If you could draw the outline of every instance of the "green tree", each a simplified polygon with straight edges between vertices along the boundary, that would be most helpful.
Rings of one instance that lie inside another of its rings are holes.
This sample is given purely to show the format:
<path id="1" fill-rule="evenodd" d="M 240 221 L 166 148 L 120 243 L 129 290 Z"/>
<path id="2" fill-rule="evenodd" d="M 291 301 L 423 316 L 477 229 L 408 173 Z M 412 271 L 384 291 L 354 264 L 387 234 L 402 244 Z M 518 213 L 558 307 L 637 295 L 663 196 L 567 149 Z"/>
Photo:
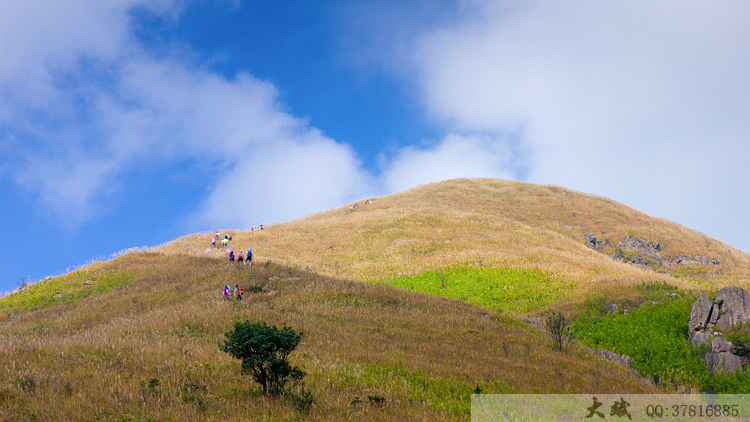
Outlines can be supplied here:
<path id="1" fill-rule="evenodd" d="M 302 333 L 295 332 L 292 328 L 285 325 L 280 329 L 275 326 L 269 326 L 264 322 L 253 323 L 247 321 L 243 323 L 235 323 L 234 329 L 227 333 L 225 343 L 221 346 L 221 350 L 242 361 L 242 372 L 251 374 L 253 379 L 261 385 L 264 394 L 275 396 L 286 394 L 300 383 L 306 373 L 299 368 L 291 365 L 287 360 L 289 355 L 298 345 L 302 337 Z"/>

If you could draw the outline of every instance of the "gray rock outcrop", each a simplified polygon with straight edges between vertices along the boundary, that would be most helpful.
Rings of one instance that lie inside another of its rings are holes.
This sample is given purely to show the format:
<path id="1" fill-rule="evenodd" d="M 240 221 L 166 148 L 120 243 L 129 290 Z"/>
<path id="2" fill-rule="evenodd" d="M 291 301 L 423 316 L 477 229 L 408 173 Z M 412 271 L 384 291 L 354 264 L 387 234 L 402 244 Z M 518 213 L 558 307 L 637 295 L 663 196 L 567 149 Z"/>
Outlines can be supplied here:
<path id="1" fill-rule="evenodd" d="M 706 295 L 701 297 L 692 305 L 690 319 L 688 324 L 689 332 L 689 337 L 691 338 L 698 333 L 704 333 L 712 329 L 715 324 L 718 317 L 718 306 L 716 306 L 709 296 Z"/>
<path id="2" fill-rule="evenodd" d="M 603 357 L 606 359 L 611 361 L 619 365 L 628 369 L 631 369 L 631 358 L 626 355 L 621 355 L 611 351 L 600 349 L 598 350 L 594 350 L 594 353 Z"/>
<path id="3" fill-rule="evenodd" d="M 690 338 L 691 343 L 694 347 L 698 347 L 699 345 L 703 343 L 707 340 L 712 338 L 715 335 L 713 333 L 709 333 L 701 332 L 694 335 L 694 336 Z"/>
<path id="4" fill-rule="evenodd" d="M 622 240 L 618 244 L 621 249 L 628 250 L 635 252 L 642 256 L 661 263 L 665 265 L 668 261 L 661 255 L 661 246 L 659 242 L 653 241 L 647 241 L 646 239 L 640 238 L 635 239 L 630 236 L 627 236 Z M 639 256 L 637 262 L 633 259 L 633 263 L 642 265 L 646 265 L 647 261 L 640 257 Z"/>
<path id="5" fill-rule="evenodd" d="M 585 236 L 586 244 L 588 246 L 595 249 L 601 249 L 601 243 L 597 241 L 595 234 L 592 232 L 587 232 Z"/>
<path id="6" fill-rule="evenodd" d="M 688 336 L 693 346 L 697 347 L 707 341 L 711 342 L 711 350 L 703 359 L 710 371 L 719 370 L 733 371 L 737 369 L 741 370 L 747 359 L 734 354 L 732 343 L 723 338 L 721 334 L 714 332 L 714 326 L 724 330 L 728 330 L 735 326 L 743 324 L 750 320 L 750 293 L 740 287 L 730 286 L 722 288 L 714 301 L 708 296 L 702 296 L 692 305 L 690 319 L 688 323 Z"/>
<path id="7" fill-rule="evenodd" d="M 711 352 L 707 353 L 704 358 L 704 362 L 710 371 L 713 372 L 719 370 L 723 370 L 732 372 L 736 370 L 742 371 L 745 359 L 732 353 L 733 344 L 721 337 L 716 336 L 711 342 Z"/>
<path id="8" fill-rule="evenodd" d="M 587 232 L 585 236 L 586 242 L 589 247 L 595 247 L 596 245 L 596 237 L 594 233 L 592 232 Z"/>
<path id="9" fill-rule="evenodd" d="M 643 258 L 638 256 L 634 256 L 630 258 L 630 259 L 633 264 L 640 265 L 648 265 L 647 261 Z"/>
<path id="10" fill-rule="evenodd" d="M 746 323 L 750 318 L 750 293 L 742 288 L 734 286 L 721 288 L 716 297 L 716 303 L 720 304 L 721 313 L 715 325 L 723 330 L 727 330 L 733 326 Z"/>
<path id="11" fill-rule="evenodd" d="M 672 263 L 679 264 L 695 264 L 708 265 L 709 263 L 714 265 L 718 265 L 722 262 L 718 259 L 710 259 L 703 255 L 681 254 L 671 261 Z"/>

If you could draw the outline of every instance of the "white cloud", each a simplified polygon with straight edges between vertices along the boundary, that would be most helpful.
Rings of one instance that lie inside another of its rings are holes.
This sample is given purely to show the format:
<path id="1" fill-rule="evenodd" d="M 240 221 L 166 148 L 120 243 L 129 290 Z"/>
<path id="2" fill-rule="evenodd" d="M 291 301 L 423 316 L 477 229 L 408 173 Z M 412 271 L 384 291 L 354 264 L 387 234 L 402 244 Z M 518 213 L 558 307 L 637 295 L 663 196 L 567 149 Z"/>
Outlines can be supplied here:
<path id="1" fill-rule="evenodd" d="M 489 134 L 517 131 L 530 154 L 528 181 L 557 184 L 618 199 L 656 215 L 675 220 L 749 250 L 750 227 L 742 223 L 750 208 L 750 199 L 740 194 L 750 176 L 750 168 L 744 164 L 750 155 L 750 52 L 745 41 L 750 39 L 750 28 L 744 19 L 750 12 L 750 4 L 743 2 L 660 1 L 607 2 L 585 1 L 565 2 L 478 1 L 465 4 L 476 8 L 469 18 L 423 35 L 416 44 L 413 64 L 429 111 L 459 130 Z"/>
<path id="2" fill-rule="evenodd" d="M 102 196 L 115 192 L 131 169 L 186 158 L 200 158 L 223 174 L 214 185 L 202 213 L 196 219 L 205 224 L 248 225 L 259 220 L 289 218 L 335 205 L 362 194 L 366 177 L 352 149 L 327 138 L 304 120 L 289 115 L 279 103 L 275 85 L 242 72 L 230 80 L 191 65 L 178 56 L 157 59 L 148 54 L 130 31 L 133 8 L 149 8 L 149 12 L 175 17 L 181 12 L 178 2 L 166 1 L 156 3 L 131 0 L 115 2 L 78 1 L 46 4 L 34 1 L 17 3 L 0 13 L 0 54 L 5 58 L 0 64 L 0 109 L 10 111 L 0 117 L 9 134 L 3 144 L 5 150 L 13 139 L 14 181 L 37 195 L 43 205 L 64 220 L 78 223 L 95 215 Z"/>
<path id="3" fill-rule="evenodd" d="M 208 183 L 210 191 L 193 221 L 197 227 L 233 226 L 246 228 L 259 222 L 282 221 L 381 192 L 389 193 L 419 184 L 457 177 L 509 177 L 513 152 L 499 136 L 451 135 L 429 146 L 404 148 L 381 162 L 383 172 L 377 178 L 364 171 L 354 149 L 327 137 L 303 119 L 290 115 L 279 101 L 276 86 L 243 72 L 231 80 L 195 66 L 176 54 L 157 58 L 150 54 L 133 35 L 132 10 L 147 7 L 143 1 L 96 2 L 79 0 L 45 8 L 38 1 L 14 5 L 0 23 L 15 23 L 2 29 L 0 52 L 11 59 L 0 66 L 0 86 L 5 87 L 0 106 L 15 111 L 4 116 L 11 137 L 21 140 L 13 143 L 16 183 L 35 193 L 45 206 L 65 220 L 79 223 L 96 216 L 104 199 L 129 183 L 128 172 L 138 167 L 159 166 L 168 161 L 197 158 L 215 170 L 216 180 Z M 148 3 L 148 12 L 175 19 L 180 13 L 180 3 L 166 0 L 159 3 Z M 17 22 L 37 22 L 33 30 Z"/>
<path id="4" fill-rule="evenodd" d="M 60 1 L 26 0 L 22 1 L 4 1 L 0 15 L 0 70 L 0 86 L 5 90 L 0 102 L 10 102 L 14 109 L 28 106 L 49 108 L 50 102 L 59 101 L 62 93 L 59 86 L 70 71 L 82 66 L 82 61 L 89 61 L 86 66 L 102 61 L 112 62 L 126 54 L 131 54 L 132 42 L 129 31 L 128 12 L 138 7 L 151 13 L 164 14 L 175 9 L 174 0 L 113 0 L 105 2 L 94 0 L 72 0 Z"/>
<path id="5" fill-rule="evenodd" d="M 380 178 L 384 192 L 391 193 L 407 189 L 417 185 L 464 177 L 492 177 L 512 180 L 515 176 L 513 171 L 518 169 L 519 163 L 513 161 L 519 158 L 510 147 L 509 141 L 504 138 L 498 139 L 480 135 L 468 135 L 450 134 L 436 144 L 423 147 L 406 147 L 399 150 L 395 156 L 387 158 L 383 157 L 381 161 L 382 171 Z"/>
<path id="6" fill-rule="evenodd" d="M 94 217 L 102 200 L 128 182 L 128 171 L 173 160 L 198 159 L 217 170 L 195 224 L 246 227 L 262 221 L 280 221 L 377 193 L 388 193 L 424 183 L 457 177 L 523 178 L 533 182 L 552 183 L 608 196 L 704 231 L 747 249 L 738 239 L 750 237 L 750 227 L 740 223 L 750 209 L 750 199 L 740 195 L 750 172 L 744 161 L 749 157 L 750 57 L 744 41 L 750 38 L 750 28 L 742 22 L 750 7 L 740 2 L 651 2 L 605 3 L 593 1 L 523 3 L 477 0 L 460 2 L 460 15 L 452 24 L 425 33 L 410 52 L 411 69 L 404 70 L 403 55 L 388 65 L 402 76 L 413 70 L 429 112 L 446 123 L 446 136 L 425 145 L 403 148 L 381 158 L 379 175 L 367 174 L 352 147 L 335 141 L 286 110 L 272 81 L 261 80 L 245 72 L 228 79 L 193 64 L 176 52 L 155 57 L 133 35 L 132 11 L 137 7 L 171 20 L 180 17 L 182 1 L 146 2 L 142 0 L 44 2 L 32 0 L 4 5 L 0 18 L 0 148 L 7 158 L 0 163 L 0 171 L 39 197 L 41 202 L 65 219 L 81 220 Z M 396 31 L 400 41 L 414 32 Z M 382 42 L 376 52 L 379 56 L 390 43 Z M 401 55 L 411 50 L 394 46 Z"/>
<path id="7" fill-rule="evenodd" d="M 333 207 L 356 198 L 366 196 L 371 178 L 362 170 L 354 152 L 348 147 L 323 136 L 319 132 L 312 130 L 300 137 L 261 145 L 220 178 L 205 204 L 199 222 L 220 227 L 232 227 L 247 228 L 260 223 L 281 222 Z"/>

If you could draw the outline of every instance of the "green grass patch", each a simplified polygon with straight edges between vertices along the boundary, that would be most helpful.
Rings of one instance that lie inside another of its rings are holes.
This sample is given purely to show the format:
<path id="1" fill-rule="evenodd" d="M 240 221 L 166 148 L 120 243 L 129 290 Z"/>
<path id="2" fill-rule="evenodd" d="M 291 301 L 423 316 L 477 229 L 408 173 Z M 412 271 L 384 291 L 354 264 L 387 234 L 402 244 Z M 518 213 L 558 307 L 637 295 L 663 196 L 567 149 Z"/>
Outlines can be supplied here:
<path id="1" fill-rule="evenodd" d="M 708 267 L 701 265 L 685 265 L 679 268 L 672 273 L 676 277 L 685 278 L 689 278 L 702 277 L 708 275 Z"/>
<path id="2" fill-rule="evenodd" d="M 641 283 L 636 286 L 636 290 L 640 292 L 677 292 L 678 289 L 674 286 L 668 283 L 660 281 L 653 281 L 651 282 L 647 282 Z"/>
<path id="3" fill-rule="evenodd" d="M 52 324 L 46 321 L 41 321 L 20 329 L 14 332 L 14 336 L 18 337 L 33 336 L 42 334 L 48 332 L 52 329 Z"/>
<path id="4" fill-rule="evenodd" d="M 458 267 L 437 271 L 428 271 L 412 276 L 396 277 L 380 281 L 387 285 L 406 290 L 463 300 L 491 310 L 519 312 L 523 313 L 547 307 L 560 300 L 566 298 L 576 285 L 576 283 L 562 278 L 556 274 L 536 269 L 502 267 L 496 268 L 470 267 Z"/>
<path id="5" fill-rule="evenodd" d="M 670 381 L 693 385 L 707 374 L 699 355 L 687 339 L 687 325 L 693 299 L 682 297 L 659 303 L 648 303 L 627 314 L 610 314 L 602 316 L 581 316 L 573 323 L 572 328 L 577 339 L 589 347 L 608 350 L 631 357 L 633 368 L 659 382 Z"/>
<path id="6" fill-rule="evenodd" d="M 595 300 L 588 303 L 586 311 L 572 325 L 572 329 L 577 339 L 587 346 L 596 349 L 603 349 L 630 356 L 632 360 L 631 366 L 638 371 L 661 385 L 688 385 L 708 392 L 742 394 L 750 393 L 750 378 L 741 373 L 726 373 L 720 372 L 711 377 L 701 359 L 699 349 L 692 346 L 687 337 L 691 307 L 696 298 L 681 292 L 679 297 L 664 299 L 660 302 L 643 304 L 632 312 L 615 314 L 602 313 Z M 650 292 L 654 291 L 671 290 L 669 285 L 650 284 L 643 286 L 639 289 Z"/>
<path id="7" fill-rule="evenodd" d="M 46 281 L 37 282 L 29 285 L 22 290 L 7 296 L 0 298 L 0 314 L 8 314 L 18 312 L 26 312 L 59 304 L 72 304 L 92 295 L 99 294 L 117 289 L 125 286 L 127 282 L 133 276 L 126 273 L 121 274 L 115 273 L 96 275 L 86 272 L 76 272 Z M 90 280 L 91 284 L 84 284 Z"/>

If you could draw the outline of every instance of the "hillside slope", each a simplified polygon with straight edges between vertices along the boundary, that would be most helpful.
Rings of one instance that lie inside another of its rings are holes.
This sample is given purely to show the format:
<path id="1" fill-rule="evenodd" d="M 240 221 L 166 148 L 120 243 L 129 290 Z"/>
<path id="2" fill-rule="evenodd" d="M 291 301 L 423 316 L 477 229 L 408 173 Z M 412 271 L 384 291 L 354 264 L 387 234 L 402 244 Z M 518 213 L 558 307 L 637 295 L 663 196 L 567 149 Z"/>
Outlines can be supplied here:
<path id="1" fill-rule="evenodd" d="M 246 266 L 204 257 L 144 253 L 129 255 L 29 287 L 0 301 L 0 410 L 0 421 L 118 421 L 375 420 L 468 420 L 471 394 L 478 386 L 484 393 L 632 393 L 656 391 L 629 372 L 575 346 L 567 352 L 553 351 L 543 334 L 530 326 L 459 301 L 332 278 L 270 263 Z M 248 320 L 288 325 L 305 335 L 290 359 L 307 371 L 306 386 L 318 399 L 310 414 L 304 416 L 286 400 L 262 397 L 248 375 L 240 375 L 240 363 L 218 349 L 233 322 Z M 247 289 L 256 285 L 259 293 L 248 293 L 244 302 L 225 301 L 221 294 L 223 285 L 240 283 Z"/>
<path id="2" fill-rule="evenodd" d="M 257 254 L 253 267 L 227 261 L 222 251 L 205 252 L 211 233 L 189 235 L 155 248 L 156 252 L 132 254 L 27 287 L 0 300 L 0 417 L 0 421 L 43 420 L 160 420 L 467 420 L 471 394 L 478 387 L 485 393 L 620 393 L 696 391 L 700 382 L 658 384 L 657 388 L 575 344 L 566 352 L 554 351 L 543 331 L 521 320 L 524 316 L 544 314 L 551 309 L 611 316 L 605 305 L 612 302 L 633 309 L 645 300 L 657 310 L 687 304 L 698 294 L 729 284 L 745 285 L 750 273 L 747 254 L 685 227 L 649 216 L 613 201 L 552 186 L 541 186 L 497 180 L 452 180 L 379 198 L 355 208 L 345 206 L 258 231 L 233 231 L 235 248 L 253 247 Z M 265 398 L 240 370 L 240 363 L 218 350 L 233 322 L 248 320 L 290 326 L 304 333 L 303 341 L 290 358 L 307 372 L 306 383 L 317 399 L 311 414 L 303 415 L 289 400 Z M 242 284 L 249 293 L 243 303 L 223 300 L 221 290 L 225 284 Z M 687 316 L 667 320 L 680 335 Z M 587 232 L 595 233 L 600 244 L 587 246 Z M 671 374 L 673 362 L 667 359 L 665 371 Z"/>
<path id="3" fill-rule="evenodd" d="M 668 283 L 680 288 L 713 290 L 728 284 L 744 285 L 750 277 L 750 255 L 700 233 L 667 220 L 656 218 L 614 201 L 553 186 L 544 186 L 493 179 L 460 179 L 422 186 L 373 200 L 371 204 L 360 203 L 356 209 L 346 206 L 270 227 L 262 231 L 230 231 L 235 236 L 232 246 L 244 249 L 252 245 L 258 260 L 270 260 L 335 277 L 366 281 L 375 281 L 458 267 L 540 269 L 559 281 L 557 289 L 569 291 L 557 301 L 559 306 L 581 301 L 595 293 L 618 297 L 644 283 Z M 210 241 L 210 232 L 185 237 L 159 248 L 166 254 L 208 255 L 224 260 L 221 250 L 208 254 L 203 252 Z M 656 253 L 654 249 L 643 251 L 631 247 L 638 238 L 649 244 L 659 243 L 657 258 L 647 254 Z M 592 231 L 600 243 L 596 249 L 587 246 L 585 235 Z M 633 265 L 630 260 L 642 258 L 646 265 Z"/>

